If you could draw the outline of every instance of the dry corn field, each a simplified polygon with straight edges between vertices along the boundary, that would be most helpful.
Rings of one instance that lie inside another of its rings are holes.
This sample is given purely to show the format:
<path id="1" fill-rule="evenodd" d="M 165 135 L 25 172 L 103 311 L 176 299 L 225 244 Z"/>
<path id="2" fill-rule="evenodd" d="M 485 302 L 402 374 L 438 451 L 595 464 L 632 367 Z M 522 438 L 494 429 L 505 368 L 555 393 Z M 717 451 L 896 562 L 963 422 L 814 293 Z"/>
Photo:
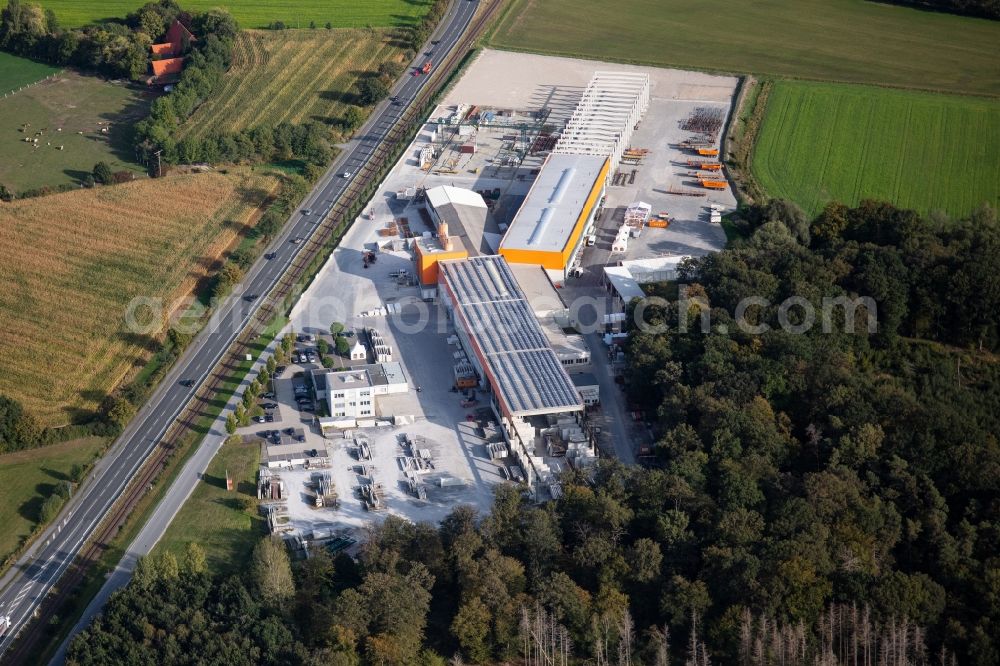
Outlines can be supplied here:
<path id="1" fill-rule="evenodd" d="M 127 304 L 136 296 L 160 297 L 169 303 L 188 293 L 254 217 L 260 203 L 278 185 L 273 177 L 248 171 L 181 175 L 0 204 L 0 253 L 9 259 L 0 264 L 0 386 L 0 392 L 18 400 L 47 425 L 59 426 L 96 408 L 105 394 L 142 364 L 149 355 L 142 336 L 130 336 L 123 322 Z"/>
<path id="2" fill-rule="evenodd" d="M 391 30 L 346 29 L 329 31 L 322 30 L 242 31 L 237 38 L 233 63 L 220 90 L 204 103 L 180 129 L 177 136 L 200 138 L 214 132 L 231 132 L 262 125 L 275 125 L 283 121 L 298 123 L 314 120 L 335 122 L 342 118 L 355 93 L 355 86 L 360 74 L 376 71 L 383 60 L 402 57 L 402 49 L 395 44 Z"/>

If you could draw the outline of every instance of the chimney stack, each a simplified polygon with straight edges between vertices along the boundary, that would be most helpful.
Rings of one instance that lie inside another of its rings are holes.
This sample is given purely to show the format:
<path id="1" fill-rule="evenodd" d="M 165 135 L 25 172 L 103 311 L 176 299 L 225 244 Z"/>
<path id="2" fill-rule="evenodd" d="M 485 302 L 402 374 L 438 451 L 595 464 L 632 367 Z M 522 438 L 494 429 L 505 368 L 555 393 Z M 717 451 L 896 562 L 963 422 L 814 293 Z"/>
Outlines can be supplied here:
<path id="1" fill-rule="evenodd" d="M 452 247 L 451 239 L 449 235 L 449 230 L 446 222 L 440 222 L 438 226 L 438 236 L 441 246 L 444 251 L 451 251 Z"/>

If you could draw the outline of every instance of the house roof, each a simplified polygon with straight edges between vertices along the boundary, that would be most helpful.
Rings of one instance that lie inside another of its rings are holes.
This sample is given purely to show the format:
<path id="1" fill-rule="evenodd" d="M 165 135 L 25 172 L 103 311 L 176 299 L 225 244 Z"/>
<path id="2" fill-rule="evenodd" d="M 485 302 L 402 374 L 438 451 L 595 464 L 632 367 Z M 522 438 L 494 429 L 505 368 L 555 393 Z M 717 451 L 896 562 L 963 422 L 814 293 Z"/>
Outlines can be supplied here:
<path id="1" fill-rule="evenodd" d="M 158 78 L 172 74 L 180 73 L 183 68 L 185 58 L 179 57 L 177 58 L 172 58 L 152 61 L 151 64 L 153 69 L 154 77 Z"/>
<path id="2" fill-rule="evenodd" d="M 150 48 L 153 55 L 168 56 L 173 56 L 178 54 L 180 50 L 178 43 L 169 42 L 164 43 L 152 44 Z"/>
<path id="3" fill-rule="evenodd" d="M 177 44 L 183 47 L 184 40 L 193 41 L 197 40 L 194 36 L 179 20 L 175 20 L 168 29 L 164 38 L 164 42 L 168 42 Z"/>

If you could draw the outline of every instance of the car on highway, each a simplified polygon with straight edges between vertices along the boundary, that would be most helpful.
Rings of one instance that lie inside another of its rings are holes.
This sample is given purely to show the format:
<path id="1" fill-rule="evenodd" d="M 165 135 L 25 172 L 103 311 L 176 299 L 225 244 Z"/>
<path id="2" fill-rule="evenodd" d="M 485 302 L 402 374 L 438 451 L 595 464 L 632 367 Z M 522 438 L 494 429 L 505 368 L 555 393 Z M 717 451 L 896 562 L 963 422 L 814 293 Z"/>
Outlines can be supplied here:
<path id="1" fill-rule="evenodd" d="M 302 215 L 304 216 L 308 216 L 312 214 L 312 209 L 307 208 L 302 210 Z"/>
<path id="2" fill-rule="evenodd" d="M 194 380 L 190 379 L 182 379 L 179 383 L 181 386 L 186 387 L 192 387 L 194 384 Z"/>
<path id="3" fill-rule="evenodd" d="M 304 242 L 304 238 L 300 236 L 295 238 L 290 241 L 294 244 L 301 244 Z"/>
<path id="4" fill-rule="evenodd" d="M 249 294 L 244 297 L 245 301 L 251 302 L 255 301 L 259 296 L 256 294 Z"/>
<path id="5" fill-rule="evenodd" d="M 351 177 L 352 173 L 351 171 L 346 171 L 342 173 L 341 176 L 346 179 Z"/>
<path id="6" fill-rule="evenodd" d="M 274 259 L 277 255 L 277 253 L 275 252 L 269 252 L 264 255 L 265 259 L 270 260 Z"/>

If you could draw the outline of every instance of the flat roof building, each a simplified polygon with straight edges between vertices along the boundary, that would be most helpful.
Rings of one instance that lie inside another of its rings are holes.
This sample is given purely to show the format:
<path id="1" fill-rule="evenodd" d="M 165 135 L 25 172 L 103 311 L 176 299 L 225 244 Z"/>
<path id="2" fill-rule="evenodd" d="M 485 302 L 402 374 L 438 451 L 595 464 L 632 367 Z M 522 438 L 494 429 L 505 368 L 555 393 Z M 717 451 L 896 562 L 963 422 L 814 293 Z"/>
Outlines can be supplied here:
<path id="1" fill-rule="evenodd" d="M 450 315 L 454 317 L 459 337 L 492 388 L 499 411 L 508 418 L 578 411 L 582 410 L 582 403 L 568 375 L 559 361 L 506 261 L 500 256 L 484 256 L 441 263 L 441 286 Z"/>
<path id="2" fill-rule="evenodd" d="M 567 269 L 572 265 L 586 232 L 590 229 L 603 202 L 610 163 L 606 156 L 588 155 L 551 154 L 545 160 L 523 203 L 512 221 L 500 244 L 499 253 L 512 263 L 540 265 L 549 270 L 562 271 L 564 278 Z"/>
<path id="3" fill-rule="evenodd" d="M 408 383 L 400 363 L 395 361 L 357 366 L 348 370 L 335 370 L 324 368 L 312 369 L 311 374 L 316 399 L 325 401 L 335 427 L 353 427 L 358 419 L 364 420 L 373 419 L 376 415 L 374 400 L 375 396 L 408 392 Z"/>
<path id="4" fill-rule="evenodd" d="M 591 356 L 589 347 L 583 337 L 578 333 L 565 331 L 571 327 L 570 314 L 545 270 L 536 265 L 510 264 L 509 268 L 513 273 L 542 329 L 561 364 L 571 374 L 588 370 L 591 366 Z"/>
<path id="5" fill-rule="evenodd" d="M 439 232 L 437 236 L 425 236 L 417 237 L 414 242 L 414 249 L 417 265 L 417 275 L 422 286 L 436 285 L 438 281 L 438 261 L 460 259 L 467 257 L 468 253 L 458 236 L 450 236 L 447 223 L 441 223 L 439 227 Z"/>
<path id="6" fill-rule="evenodd" d="M 455 324 L 455 332 L 470 362 L 475 366 L 484 385 L 490 389 L 492 405 L 502 424 L 502 429 L 514 455 L 525 471 L 529 486 L 533 489 L 553 481 L 553 472 L 538 451 L 544 440 L 543 434 L 557 424 L 561 432 L 580 431 L 579 418 L 584 409 L 583 400 L 553 349 L 504 257 L 492 255 L 440 263 L 440 284 L 441 300 Z"/>

